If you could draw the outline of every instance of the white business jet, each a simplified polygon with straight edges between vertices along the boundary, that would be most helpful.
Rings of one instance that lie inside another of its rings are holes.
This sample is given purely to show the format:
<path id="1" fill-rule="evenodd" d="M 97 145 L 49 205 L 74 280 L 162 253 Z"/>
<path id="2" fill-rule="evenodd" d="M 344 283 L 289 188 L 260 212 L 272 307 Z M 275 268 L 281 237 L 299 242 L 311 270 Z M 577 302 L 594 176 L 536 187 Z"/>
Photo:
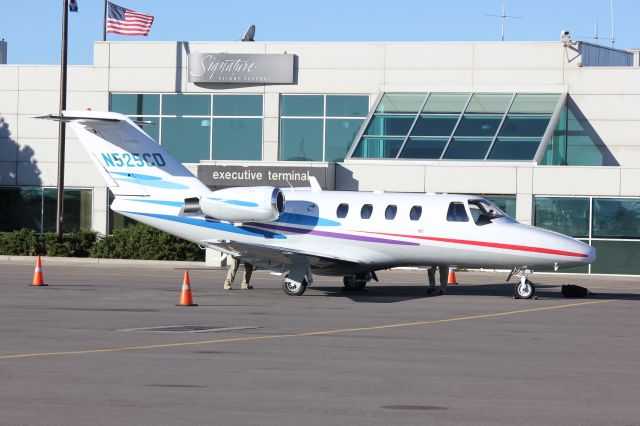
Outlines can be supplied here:
<path id="1" fill-rule="evenodd" d="M 533 269 L 555 269 L 590 264 L 597 258 L 593 247 L 561 234 L 518 223 L 487 200 L 477 196 L 446 194 L 382 193 L 340 191 L 322 191 L 315 180 L 308 189 L 284 189 L 266 186 L 230 188 L 212 191 L 201 182 L 126 116 L 114 112 L 69 111 L 60 116 L 49 115 L 36 117 L 68 122 L 116 198 L 110 208 L 118 213 L 206 247 L 213 248 L 284 276 L 282 287 L 287 295 L 302 295 L 313 279 L 313 274 L 343 276 L 344 287 L 361 290 L 371 279 L 377 279 L 375 271 L 393 267 L 446 264 L 458 267 L 509 269 L 520 278 L 515 291 L 516 297 L 531 298 L 536 290 L 527 277 Z"/>

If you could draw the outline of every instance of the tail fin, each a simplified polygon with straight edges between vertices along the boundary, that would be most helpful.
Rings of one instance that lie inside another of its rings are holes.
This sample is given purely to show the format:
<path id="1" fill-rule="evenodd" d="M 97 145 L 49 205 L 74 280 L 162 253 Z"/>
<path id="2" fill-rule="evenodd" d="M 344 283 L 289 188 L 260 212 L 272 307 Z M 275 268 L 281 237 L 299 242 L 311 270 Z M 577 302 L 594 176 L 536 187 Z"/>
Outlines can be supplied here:
<path id="1" fill-rule="evenodd" d="M 199 196 L 210 191 L 179 162 L 127 117 L 119 113 L 90 111 L 65 111 L 62 116 L 41 116 L 35 117 L 68 122 L 99 171 L 111 191 L 117 196 L 146 196 L 154 199 L 177 200 Z"/>

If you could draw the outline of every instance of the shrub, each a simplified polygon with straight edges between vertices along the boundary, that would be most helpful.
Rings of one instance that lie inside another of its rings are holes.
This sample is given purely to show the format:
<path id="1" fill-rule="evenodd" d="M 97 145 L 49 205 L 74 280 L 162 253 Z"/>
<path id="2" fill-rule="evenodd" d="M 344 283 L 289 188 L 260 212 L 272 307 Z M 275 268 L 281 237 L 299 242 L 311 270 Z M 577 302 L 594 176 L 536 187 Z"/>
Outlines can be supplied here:
<path id="1" fill-rule="evenodd" d="M 33 229 L 21 229 L 16 231 L 0 233 L 0 254 L 9 255 L 20 255 L 25 256 L 42 255 L 68 257 L 88 257 L 90 249 L 94 244 L 97 238 L 97 233 L 93 231 L 85 231 L 79 230 L 63 234 L 62 239 L 58 240 L 55 232 L 47 232 L 43 234 L 37 234 Z"/>
<path id="2" fill-rule="evenodd" d="M 75 231 L 63 234 L 62 239 L 58 240 L 55 232 L 47 232 L 43 234 L 37 234 L 33 229 L 22 229 L 12 232 L 0 232 L 0 255 L 16 255 L 27 256 L 42 255 L 64 257 L 93 257 L 123 259 L 196 261 L 204 261 L 204 252 L 197 245 L 143 224 L 135 224 L 128 228 L 115 231 L 112 236 L 99 236 L 95 231 Z"/>
<path id="3" fill-rule="evenodd" d="M 164 232 L 143 224 L 135 224 L 127 228 L 114 231 L 113 235 L 99 238 L 90 251 L 90 257 L 126 259 L 161 260 L 198 261 L 204 261 L 204 251 L 194 244 Z"/>

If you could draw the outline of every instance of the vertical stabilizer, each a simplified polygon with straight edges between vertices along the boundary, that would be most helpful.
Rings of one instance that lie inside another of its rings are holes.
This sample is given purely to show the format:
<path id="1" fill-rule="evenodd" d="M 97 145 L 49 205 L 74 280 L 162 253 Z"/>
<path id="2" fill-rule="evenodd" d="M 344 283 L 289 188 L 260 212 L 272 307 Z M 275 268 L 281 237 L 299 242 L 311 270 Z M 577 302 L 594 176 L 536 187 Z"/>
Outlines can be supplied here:
<path id="1" fill-rule="evenodd" d="M 138 196 L 169 200 L 181 200 L 192 197 L 197 197 L 209 192 L 208 188 L 203 184 L 179 162 L 127 117 L 119 113 L 90 111 L 65 111 L 62 117 L 48 116 L 37 117 L 70 122 L 71 127 L 95 164 L 110 190 L 117 196 Z"/>

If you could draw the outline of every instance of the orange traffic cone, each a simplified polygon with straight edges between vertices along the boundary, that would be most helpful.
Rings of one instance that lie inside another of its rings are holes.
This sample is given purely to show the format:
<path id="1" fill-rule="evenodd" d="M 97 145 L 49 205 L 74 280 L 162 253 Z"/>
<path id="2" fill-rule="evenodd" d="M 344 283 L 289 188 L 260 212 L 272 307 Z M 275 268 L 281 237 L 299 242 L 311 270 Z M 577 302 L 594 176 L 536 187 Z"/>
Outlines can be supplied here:
<path id="1" fill-rule="evenodd" d="M 193 303 L 192 290 L 191 292 L 190 281 L 188 271 L 185 271 L 180 296 L 180 302 L 175 306 L 196 306 L 198 305 Z"/>
<path id="2" fill-rule="evenodd" d="M 458 284 L 456 280 L 455 271 L 455 269 L 453 268 L 449 268 L 448 281 L 447 285 L 456 285 Z"/>
<path id="3" fill-rule="evenodd" d="M 44 282 L 42 267 L 40 255 L 39 257 L 38 255 L 37 259 L 33 278 L 31 286 L 48 286 Z"/>

